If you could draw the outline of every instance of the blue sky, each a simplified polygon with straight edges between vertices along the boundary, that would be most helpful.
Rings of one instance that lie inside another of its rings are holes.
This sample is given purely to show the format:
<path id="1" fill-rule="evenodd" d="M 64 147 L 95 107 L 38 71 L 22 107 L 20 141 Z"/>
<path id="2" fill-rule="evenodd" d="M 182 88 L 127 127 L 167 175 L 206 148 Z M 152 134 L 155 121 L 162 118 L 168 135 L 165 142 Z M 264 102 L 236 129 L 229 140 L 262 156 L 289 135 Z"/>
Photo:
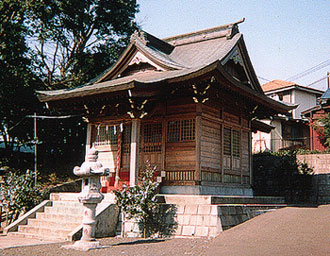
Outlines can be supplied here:
<path id="1" fill-rule="evenodd" d="M 261 84 L 274 79 L 285 80 L 321 63 L 328 60 L 330 64 L 330 0 L 324 0 L 311 1 L 305 0 L 260 0 L 256 1 L 250 0 L 233 1 L 227 0 L 138 0 L 140 11 L 135 19 L 141 25 L 144 30 L 160 38 L 213 27 L 237 21 L 244 17 L 246 21 L 238 26 L 243 34 L 251 59 Z M 291 81 L 306 86 L 326 76 L 327 71 L 330 71 L 330 65 L 301 78 Z M 326 78 L 318 83 L 311 85 L 311 87 L 325 90 L 327 85 Z"/>

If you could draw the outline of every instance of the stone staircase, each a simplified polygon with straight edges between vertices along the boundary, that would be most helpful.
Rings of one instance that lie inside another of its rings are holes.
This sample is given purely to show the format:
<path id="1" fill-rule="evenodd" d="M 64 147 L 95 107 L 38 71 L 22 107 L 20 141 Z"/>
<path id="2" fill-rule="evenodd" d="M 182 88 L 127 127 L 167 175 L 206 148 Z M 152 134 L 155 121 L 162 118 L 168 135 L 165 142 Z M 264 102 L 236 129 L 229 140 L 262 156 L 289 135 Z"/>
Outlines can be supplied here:
<path id="1" fill-rule="evenodd" d="M 5 232 L 13 236 L 17 236 L 31 238 L 37 238 L 47 240 L 57 240 L 61 241 L 70 240 L 75 240 L 80 239 L 82 227 L 83 209 L 83 205 L 78 202 L 78 193 L 61 193 L 57 194 L 51 194 L 49 201 L 43 202 L 44 206 L 33 209 L 24 216 L 6 228 Z M 97 206 L 97 222 L 96 226 L 102 228 L 104 226 L 109 228 L 109 224 L 104 222 L 110 222 L 110 219 L 117 220 L 118 213 L 112 209 L 114 207 L 112 198 L 109 198 Z M 102 237 L 102 233 L 108 233 L 103 230 L 95 230 L 99 237 Z M 109 217 L 110 212 L 115 214 L 116 216 Z M 113 224 L 116 226 L 117 222 Z"/>

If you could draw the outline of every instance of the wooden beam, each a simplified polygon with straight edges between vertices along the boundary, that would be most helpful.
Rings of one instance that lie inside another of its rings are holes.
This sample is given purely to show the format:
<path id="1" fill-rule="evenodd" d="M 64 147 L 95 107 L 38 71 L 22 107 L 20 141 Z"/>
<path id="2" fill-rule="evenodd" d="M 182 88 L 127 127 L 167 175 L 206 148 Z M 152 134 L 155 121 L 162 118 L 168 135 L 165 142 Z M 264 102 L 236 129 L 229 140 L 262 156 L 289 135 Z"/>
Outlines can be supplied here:
<path id="1" fill-rule="evenodd" d="M 139 148 L 140 136 L 141 120 L 139 119 L 134 119 L 132 120 L 131 131 L 131 141 L 130 160 L 130 186 L 132 187 L 136 185 L 137 183 L 138 174 L 139 162 Z"/>

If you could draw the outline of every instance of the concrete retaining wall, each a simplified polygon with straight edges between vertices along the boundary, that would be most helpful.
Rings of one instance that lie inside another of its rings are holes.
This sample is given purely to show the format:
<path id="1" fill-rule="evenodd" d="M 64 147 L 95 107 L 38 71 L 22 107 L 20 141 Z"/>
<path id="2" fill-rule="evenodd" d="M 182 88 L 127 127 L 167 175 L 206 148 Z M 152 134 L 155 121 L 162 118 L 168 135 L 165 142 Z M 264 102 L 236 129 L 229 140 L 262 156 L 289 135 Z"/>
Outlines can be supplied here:
<path id="1" fill-rule="evenodd" d="M 312 167 L 314 171 L 313 182 L 313 194 L 315 199 L 315 203 L 320 204 L 330 204 L 330 154 L 310 154 L 308 155 L 297 155 L 297 160 L 307 163 L 311 167 Z"/>
<path id="2" fill-rule="evenodd" d="M 297 160 L 299 160 L 301 162 L 305 162 L 311 167 L 314 169 L 314 174 L 330 174 L 330 154 L 309 154 L 307 155 L 297 155 Z"/>

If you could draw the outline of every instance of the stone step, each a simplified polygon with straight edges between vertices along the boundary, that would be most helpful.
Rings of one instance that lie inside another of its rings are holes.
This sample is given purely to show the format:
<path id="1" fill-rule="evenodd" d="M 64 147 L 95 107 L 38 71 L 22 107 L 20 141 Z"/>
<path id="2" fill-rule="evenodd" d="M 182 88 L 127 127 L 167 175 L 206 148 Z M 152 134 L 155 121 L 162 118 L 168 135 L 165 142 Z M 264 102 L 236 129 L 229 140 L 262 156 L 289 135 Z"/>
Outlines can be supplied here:
<path id="1" fill-rule="evenodd" d="M 56 214 L 69 215 L 73 216 L 77 215 L 78 216 L 82 216 L 83 212 L 83 208 L 77 207 L 52 207 L 46 206 L 44 210 L 45 213 L 52 214 Z"/>
<path id="2" fill-rule="evenodd" d="M 52 204 L 53 207 L 72 207 L 83 208 L 83 204 L 79 202 L 67 201 L 53 201 Z"/>
<path id="3" fill-rule="evenodd" d="M 39 236 L 52 237 L 65 239 L 72 230 L 64 227 L 59 228 L 55 228 L 37 227 L 33 227 L 25 225 L 23 226 L 19 226 L 18 231 L 19 233 L 32 234 Z"/>
<path id="4" fill-rule="evenodd" d="M 45 220 L 33 219 L 29 219 L 28 222 L 27 226 L 32 227 L 42 227 L 53 228 L 64 227 L 72 230 L 78 227 L 83 222 L 78 221 L 74 222 L 61 222 L 49 220 L 43 219 Z"/>
<path id="5" fill-rule="evenodd" d="M 80 193 L 51 193 L 50 196 L 50 200 L 54 202 L 55 201 L 69 201 L 78 202 L 78 198 Z"/>
<path id="6" fill-rule="evenodd" d="M 14 232 L 10 232 L 10 233 L 6 235 L 8 236 L 20 238 L 28 238 L 39 239 L 41 241 L 51 241 L 55 243 L 66 241 L 66 239 L 62 237 L 50 236 L 50 237 L 43 235 L 39 235 L 30 233 Z"/>
<path id="7" fill-rule="evenodd" d="M 36 214 L 36 219 L 41 220 L 55 221 L 62 222 L 82 222 L 83 216 L 62 214 L 55 214 L 49 213 L 41 212 Z"/>
<path id="8" fill-rule="evenodd" d="M 59 201 L 80 202 L 79 201 L 80 193 L 51 193 L 50 198 L 50 200 L 54 202 Z M 115 203 L 115 195 L 112 193 L 107 193 L 102 195 L 104 195 L 104 198 L 102 202 L 103 203 Z"/>

